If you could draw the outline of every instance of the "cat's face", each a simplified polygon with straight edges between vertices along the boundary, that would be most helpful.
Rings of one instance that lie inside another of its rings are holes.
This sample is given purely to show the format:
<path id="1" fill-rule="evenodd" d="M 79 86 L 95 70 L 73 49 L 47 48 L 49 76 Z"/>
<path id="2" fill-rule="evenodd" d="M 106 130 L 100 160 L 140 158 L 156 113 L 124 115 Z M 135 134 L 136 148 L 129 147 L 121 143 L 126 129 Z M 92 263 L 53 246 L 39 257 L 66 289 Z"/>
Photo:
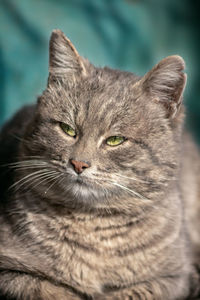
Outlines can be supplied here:
<path id="1" fill-rule="evenodd" d="M 173 179 L 178 162 L 177 155 L 177 147 L 175 139 L 178 127 L 173 118 L 179 105 L 184 84 L 183 63 L 179 57 L 172 57 L 162 61 L 157 67 L 141 79 L 129 73 L 104 69 L 98 69 L 81 59 L 74 48 L 61 32 L 55 31 L 51 37 L 50 74 L 48 87 L 39 99 L 35 119 L 26 132 L 26 140 L 29 140 L 29 145 L 25 144 L 23 150 L 25 156 L 33 156 L 35 164 L 43 163 L 40 168 L 45 170 L 41 182 L 37 187 L 42 192 L 64 203 L 70 201 L 72 206 L 75 203 L 98 207 L 130 208 L 133 203 L 147 203 L 160 197 Z"/>

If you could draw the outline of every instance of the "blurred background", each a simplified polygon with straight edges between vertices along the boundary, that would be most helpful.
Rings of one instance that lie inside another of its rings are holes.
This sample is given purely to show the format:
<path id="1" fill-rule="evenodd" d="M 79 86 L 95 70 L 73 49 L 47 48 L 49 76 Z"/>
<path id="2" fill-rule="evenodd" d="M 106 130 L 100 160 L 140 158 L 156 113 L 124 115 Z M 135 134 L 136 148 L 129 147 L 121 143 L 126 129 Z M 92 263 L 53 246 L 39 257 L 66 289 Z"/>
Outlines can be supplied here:
<path id="1" fill-rule="evenodd" d="M 178 54 L 186 60 L 186 71 L 188 75 L 188 82 L 185 94 L 185 103 L 187 107 L 187 123 L 200 142 L 200 72 L 199 68 L 200 46 L 200 18 L 198 0 L 0 0 L 0 126 L 17 110 L 25 104 L 32 103 L 45 87 L 48 75 L 48 41 L 52 30 L 59 27 L 71 40 L 81 55 L 86 57 L 97 66 L 107 65 L 116 68 L 135 72 L 139 75 L 142 75 L 161 59 L 169 55 Z"/>

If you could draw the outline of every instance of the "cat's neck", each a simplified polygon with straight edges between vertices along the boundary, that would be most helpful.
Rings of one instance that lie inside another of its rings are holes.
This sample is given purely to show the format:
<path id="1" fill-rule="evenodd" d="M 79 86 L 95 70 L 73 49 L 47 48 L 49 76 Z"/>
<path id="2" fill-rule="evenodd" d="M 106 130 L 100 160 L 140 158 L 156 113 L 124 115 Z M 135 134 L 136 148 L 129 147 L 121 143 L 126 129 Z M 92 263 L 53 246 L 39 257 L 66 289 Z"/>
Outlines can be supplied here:
<path id="1" fill-rule="evenodd" d="M 171 207 L 172 210 L 174 205 L 178 202 L 172 196 L 172 201 L 170 201 L 169 194 L 167 200 L 144 205 L 135 205 L 135 209 L 127 211 L 120 211 L 110 208 L 92 208 L 88 209 L 80 207 L 69 207 L 62 204 L 56 204 L 51 202 L 49 198 L 40 197 L 30 191 L 25 193 L 22 197 L 16 194 L 16 200 L 11 204 L 15 206 L 14 207 L 13 211 L 21 211 L 24 215 L 24 213 L 30 217 L 31 215 L 31 222 L 38 222 L 41 220 L 47 220 L 44 222 L 52 222 L 52 220 L 63 225 L 68 225 L 72 223 L 82 224 L 86 224 L 87 228 L 89 226 L 92 231 L 102 227 L 108 227 L 112 226 L 117 228 L 119 224 L 119 226 L 128 224 L 137 223 L 141 221 L 141 220 L 145 221 L 150 214 L 152 218 L 158 214 L 165 216 L 165 211 L 169 201 L 174 203 Z"/>

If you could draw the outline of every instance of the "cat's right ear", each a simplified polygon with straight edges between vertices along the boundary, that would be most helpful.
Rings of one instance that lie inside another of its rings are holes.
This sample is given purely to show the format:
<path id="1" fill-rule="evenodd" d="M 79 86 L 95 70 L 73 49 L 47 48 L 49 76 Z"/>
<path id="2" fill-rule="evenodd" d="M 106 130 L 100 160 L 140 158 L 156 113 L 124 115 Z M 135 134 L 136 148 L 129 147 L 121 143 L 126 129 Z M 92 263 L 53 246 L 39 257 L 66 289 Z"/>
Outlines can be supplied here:
<path id="1" fill-rule="evenodd" d="M 49 79 L 54 78 L 70 77 L 74 77 L 86 74 L 86 70 L 84 65 L 83 60 L 71 42 L 64 34 L 61 30 L 53 30 L 52 34 L 51 35 L 49 46 Z"/>

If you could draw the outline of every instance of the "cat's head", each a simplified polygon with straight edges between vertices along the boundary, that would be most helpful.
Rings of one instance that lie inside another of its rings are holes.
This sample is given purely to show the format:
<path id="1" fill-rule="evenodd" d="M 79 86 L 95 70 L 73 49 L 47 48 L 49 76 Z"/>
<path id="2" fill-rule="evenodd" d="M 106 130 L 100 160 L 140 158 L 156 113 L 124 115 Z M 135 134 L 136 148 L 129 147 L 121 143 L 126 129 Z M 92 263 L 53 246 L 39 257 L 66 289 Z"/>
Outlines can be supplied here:
<path id="1" fill-rule="evenodd" d="M 38 188 L 40 192 L 65 204 L 96 207 L 111 207 L 128 210 L 135 205 L 141 205 L 160 199 L 173 181 L 179 164 L 178 141 L 181 135 L 181 131 L 183 115 L 181 105 L 186 76 L 183 72 L 184 68 L 184 60 L 178 56 L 171 56 L 164 59 L 142 78 L 131 73 L 105 68 L 97 68 L 81 57 L 71 43 L 60 30 L 54 30 L 50 40 L 50 53 L 48 86 L 39 99 L 34 120 L 28 128 L 25 138 L 26 142 L 23 146 L 23 155 L 32 157 L 32 172 L 36 172 L 32 181 L 40 179 L 38 184 L 33 184 L 33 188 Z"/>

